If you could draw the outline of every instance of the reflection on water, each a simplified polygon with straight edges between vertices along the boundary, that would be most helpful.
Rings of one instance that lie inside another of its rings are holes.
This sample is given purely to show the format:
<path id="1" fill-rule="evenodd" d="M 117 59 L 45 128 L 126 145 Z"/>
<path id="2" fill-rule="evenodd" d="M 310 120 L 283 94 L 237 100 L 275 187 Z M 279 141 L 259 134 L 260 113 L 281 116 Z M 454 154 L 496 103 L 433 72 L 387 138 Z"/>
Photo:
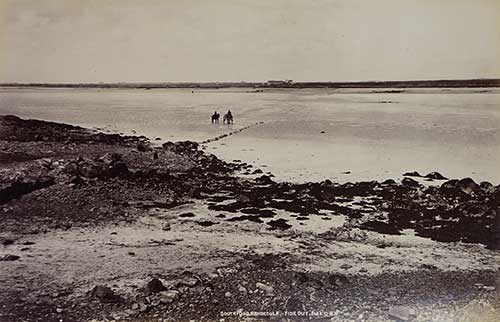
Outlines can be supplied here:
<path id="1" fill-rule="evenodd" d="M 149 90 L 93 89 L 18 89 L 0 88 L 0 113 L 57 121 L 131 134 L 133 130 L 152 138 L 160 137 L 164 140 L 192 140 L 201 141 L 249 125 L 248 130 L 208 145 L 207 150 L 229 159 L 240 159 L 258 166 L 265 165 L 281 179 L 298 181 L 322 179 L 328 177 L 339 181 L 379 179 L 398 176 L 409 169 L 421 172 L 439 171 L 450 177 L 470 176 L 478 180 L 489 180 L 496 184 L 500 183 L 500 172 L 496 169 L 500 161 L 500 90 L 468 89 L 445 89 L 407 90 L 402 93 L 373 93 L 369 90 L 336 90 L 330 89 L 276 90 L 253 94 L 247 89 L 195 90 L 193 94 L 190 89 Z M 223 113 L 230 108 L 235 117 L 235 125 L 211 125 L 210 117 L 214 110 Z M 262 120 L 264 124 L 254 125 Z"/>

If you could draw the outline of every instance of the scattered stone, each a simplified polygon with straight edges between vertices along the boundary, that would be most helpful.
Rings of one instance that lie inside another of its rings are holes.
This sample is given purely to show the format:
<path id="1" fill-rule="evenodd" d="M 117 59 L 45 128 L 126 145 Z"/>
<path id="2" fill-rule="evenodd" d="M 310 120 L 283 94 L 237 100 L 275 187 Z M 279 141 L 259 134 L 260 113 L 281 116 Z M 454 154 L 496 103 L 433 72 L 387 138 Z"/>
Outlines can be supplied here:
<path id="1" fill-rule="evenodd" d="M 196 278 L 192 277 L 185 277 L 176 284 L 179 286 L 183 286 L 192 287 L 196 286 L 199 282 L 200 281 Z"/>
<path id="2" fill-rule="evenodd" d="M 15 261 L 21 258 L 20 257 L 20 256 L 9 254 L 7 254 L 5 255 L 1 257 L 0 256 L 0 261 Z"/>
<path id="3" fill-rule="evenodd" d="M 169 290 L 165 291 L 161 291 L 159 294 L 161 303 L 171 303 L 179 297 L 179 291 L 175 290 Z"/>
<path id="4" fill-rule="evenodd" d="M 417 314 L 415 310 L 411 308 L 403 306 L 394 306 L 396 307 L 392 307 L 389 311 L 389 317 L 390 317 L 396 321 L 401 322 L 411 321 L 417 317 Z"/>
<path id="5" fill-rule="evenodd" d="M 274 292 L 274 288 L 273 287 L 260 282 L 257 282 L 255 285 L 257 288 L 262 290 L 270 294 Z"/>

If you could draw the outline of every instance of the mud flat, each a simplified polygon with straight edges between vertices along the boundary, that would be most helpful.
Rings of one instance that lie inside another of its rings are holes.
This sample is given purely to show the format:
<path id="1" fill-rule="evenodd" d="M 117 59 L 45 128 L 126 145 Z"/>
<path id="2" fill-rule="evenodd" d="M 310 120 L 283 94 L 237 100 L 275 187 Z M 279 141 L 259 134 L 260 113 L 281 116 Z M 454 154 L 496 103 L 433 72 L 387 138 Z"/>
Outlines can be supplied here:
<path id="1" fill-rule="evenodd" d="M 272 174 L 237 160 L 226 162 L 202 151 L 195 142 L 166 142 L 155 148 L 146 138 L 105 134 L 68 125 L 0 116 L 0 248 L 0 322 L 35 321 L 262 321 L 497 321 L 499 317 L 500 186 L 467 178 L 449 179 L 438 173 L 406 173 L 403 180 L 336 183 L 328 180 L 298 184 L 274 181 Z"/>

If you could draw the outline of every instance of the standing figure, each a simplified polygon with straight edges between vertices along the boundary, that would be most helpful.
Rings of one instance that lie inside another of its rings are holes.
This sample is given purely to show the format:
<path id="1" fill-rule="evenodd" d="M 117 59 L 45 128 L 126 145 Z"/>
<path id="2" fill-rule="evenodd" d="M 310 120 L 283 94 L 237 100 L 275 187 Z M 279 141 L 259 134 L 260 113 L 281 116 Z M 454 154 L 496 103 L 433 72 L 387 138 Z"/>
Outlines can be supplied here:
<path id="1" fill-rule="evenodd" d="M 225 115 L 224 114 L 223 121 L 224 125 L 227 121 L 227 124 L 232 124 L 233 122 L 233 118 L 232 114 L 230 110 L 229 109 Z"/>
<path id="2" fill-rule="evenodd" d="M 212 123 L 217 123 L 218 125 L 219 121 L 220 115 L 216 110 L 213 115 L 212 114 L 211 119 Z"/>

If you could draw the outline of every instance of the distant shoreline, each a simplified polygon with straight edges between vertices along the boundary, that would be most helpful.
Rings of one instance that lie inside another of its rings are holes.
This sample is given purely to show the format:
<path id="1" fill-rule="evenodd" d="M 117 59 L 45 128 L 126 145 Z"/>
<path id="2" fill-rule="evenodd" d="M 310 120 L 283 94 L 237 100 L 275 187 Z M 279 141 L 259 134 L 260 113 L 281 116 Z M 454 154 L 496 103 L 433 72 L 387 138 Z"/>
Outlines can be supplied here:
<path id="1" fill-rule="evenodd" d="M 500 87 L 500 79 L 468 79 L 464 80 L 426 80 L 404 81 L 374 81 L 352 82 L 294 82 L 290 83 L 250 82 L 188 82 L 170 83 L 166 82 L 160 83 L 0 83 L 0 87 L 55 88 L 123 88 L 146 89 L 179 88 L 184 88 L 201 89 L 206 88 L 210 89 L 229 88 L 239 87 L 244 88 L 296 88 L 300 89 L 305 88 L 406 88 L 477 88 Z"/>

